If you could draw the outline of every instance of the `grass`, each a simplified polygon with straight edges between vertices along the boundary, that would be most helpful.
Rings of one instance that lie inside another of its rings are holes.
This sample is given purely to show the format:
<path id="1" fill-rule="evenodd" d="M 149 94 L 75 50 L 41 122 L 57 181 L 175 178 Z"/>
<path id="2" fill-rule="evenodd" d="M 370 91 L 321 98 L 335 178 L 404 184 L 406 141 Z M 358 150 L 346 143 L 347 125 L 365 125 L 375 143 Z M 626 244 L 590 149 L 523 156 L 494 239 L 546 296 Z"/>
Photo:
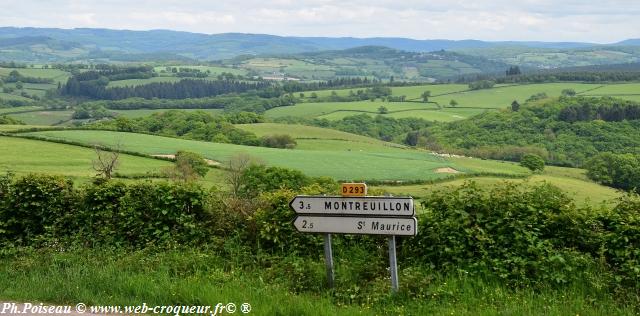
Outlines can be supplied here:
<path id="1" fill-rule="evenodd" d="M 10 100 L 29 101 L 33 101 L 33 100 L 16 94 L 12 94 L 8 93 L 0 92 L 0 100 Z"/>
<path id="2" fill-rule="evenodd" d="M 0 125 L 0 132 L 14 131 L 18 130 L 34 128 L 46 128 L 49 126 L 29 125 Z"/>
<path id="3" fill-rule="evenodd" d="M 626 83 L 622 84 L 615 84 L 605 85 L 600 88 L 590 91 L 584 93 L 584 95 L 612 95 L 610 96 L 619 95 L 640 95 L 640 83 Z"/>
<path id="4" fill-rule="evenodd" d="M 425 109 L 438 109 L 434 104 L 427 104 L 408 102 L 384 102 L 358 101 L 356 102 L 334 102 L 312 103 L 301 103 L 293 106 L 279 107 L 268 110 L 265 114 L 267 117 L 274 118 L 288 116 L 293 116 L 311 118 L 319 117 L 337 112 L 345 112 L 349 115 L 355 115 L 364 113 L 378 115 L 378 109 L 382 106 L 386 107 L 389 112 L 408 110 Z"/>
<path id="5" fill-rule="evenodd" d="M 195 250 L 144 251 L 78 250 L 61 252 L 43 249 L 39 250 L 22 250 L 15 254 L 0 257 L 0 284 L 11 285 L 0 288 L 0 297 L 11 301 L 44 302 L 74 306 L 80 302 L 88 305 L 133 306 L 144 303 L 148 306 L 165 305 L 211 305 L 232 302 L 238 306 L 245 302 L 251 304 L 251 315 L 452 315 L 635 315 L 634 307 L 617 301 L 605 290 L 597 290 L 586 283 L 539 290 L 526 288 L 516 289 L 478 277 L 459 275 L 443 276 L 436 274 L 424 281 L 420 290 L 429 296 L 412 299 L 403 295 L 393 296 L 387 293 L 380 293 L 376 300 L 365 305 L 342 303 L 326 290 L 308 290 L 294 295 L 283 283 L 273 282 L 267 270 L 250 267 L 243 268 L 211 251 Z M 338 283 L 336 291 L 347 294 L 350 285 Z M 307 274 L 295 277 L 303 281 L 313 278 Z M 352 285 L 354 296 L 361 296 L 356 285 Z M 400 290 L 407 288 L 403 283 L 401 266 Z M 322 280 L 320 276 L 313 275 L 314 280 Z M 312 274 L 324 273 L 321 269 Z M 292 276 L 283 275 L 279 278 L 287 278 Z M 274 258 L 276 263 L 283 258 Z"/>
<path id="6" fill-rule="evenodd" d="M 43 109 L 43 107 L 37 106 L 23 106 L 19 107 L 16 107 L 0 108 L 0 115 L 18 112 L 31 111 L 35 111 Z"/>
<path id="7" fill-rule="evenodd" d="M 434 190 L 451 189 L 462 185 L 467 181 L 474 181 L 483 186 L 492 186 L 505 181 L 520 183 L 525 182 L 532 184 L 536 184 L 544 182 L 551 184 L 559 188 L 575 201 L 578 205 L 598 205 L 602 203 L 608 204 L 612 204 L 613 200 L 622 196 L 622 192 L 609 187 L 600 185 L 589 180 L 585 175 L 585 170 L 581 169 L 547 166 L 542 174 L 533 175 L 525 179 L 509 179 L 497 177 L 477 177 L 466 179 L 458 179 L 450 181 L 432 184 L 422 185 L 394 186 L 380 186 L 376 187 L 396 195 L 408 195 L 418 197 L 424 197 Z M 474 159 L 467 159 L 468 167 L 473 167 Z M 465 163 L 459 160 L 456 162 L 461 165 Z"/>
<path id="8" fill-rule="evenodd" d="M 57 85 L 58 82 L 65 83 L 70 75 L 71 74 L 63 70 L 55 69 L 31 68 L 4 68 L 0 67 L 0 76 L 5 77 L 9 75 L 13 70 L 17 70 L 21 75 L 30 77 L 49 78 L 54 80 L 54 84 Z"/>
<path id="9" fill-rule="evenodd" d="M 270 165 L 285 167 L 300 170 L 311 176 L 328 176 L 340 180 L 431 180 L 445 177 L 448 175 L 433 172 L 436 168 L 451 167 L 467 172 L 489 172 L 493 170 L 503 173 L 522 174 L 526 173 L 525 169 L 517 166 L 510 169 L 501 170 L 493 169 L 489 166 L 485 168 L 470 169 L 420 150 L 400 149 L 372 152 L 339 149 L 325 150 L 289 150 L 204 142 L 140 134 L 99 131 L 78 131 L 53 131 L 30 133 L 26 134 L 55 139 L 78 142 L 86 144 L 99 143 L 110 146 L 120 143 L 122 149 L 150 154 L 165 154 L 174 153 L 180 150 L 187 150 L 199 153 L 210 159 L 223 162 L 238 154 L 248 154 Z"/>
<path id="10" fill-rule="evenodd" d="M 108 110 L 111 112 L 117 113 L 117 114 L 127 118 L 136 118 L 143 117 L 158 113 L 161 113 L 175 109 L 138 109 L 140 110 Z M 177 110 L 189 112 L 203 111 L 212 115 L 219 115 L 224 111 L 221 109 L 176 109 Z"/>
<path id="11" fill-rule="evenodd" d="M 96 251 L 85 251 L 73 253 L 40 252 L 9 259 L 0 259 L 3 263 L 0 269 L 0 283 L 13 285 L 8 287 L 0 287 L 0 298 L 21 301 L 41 301 L 74 306 L 80 302 L 89 305 L 116 305 L 125 306 L 146 304 L 150 306 L 163 305 L 215 305 L 220 302 L 224 304 L 232 302 L 239 306 L 246 302 L 252 305 L 251 315 L 353 315 L 358 313 L 358 307 L 337 307 L 325 296 L 291 294 L 286 288 L 267 282 L 250 273 L 224 269 L 225 265 L 215 254 L 204 252 L 197 253 L 189 251 L 148 254 L 140 252 L 126 254 Z"/>
<path id="12" fill-rule="evenodd" d="M 543 84 L 504 85 L 497 85 L 491 89 L 469 91 L 466 85 L 456 84 L 426 85 L 392 88 L 393 95 L 406 95 L 408 100 L 419 100 L 421 94 L 425 91 L 431 91 L 432 96 L 428 101 L 440 104 L 441 109 L 433 103 L 427 104 L 411 102 L 397 103 L 362 101 L 350 102 L 302 103 L 289 107 L 283 107 L 272 109 L 266 112 L 267 117 L 295 116 L 309 118 L 323 118 L 331 120 L 337 120 L 349 116 L 364 113 L 377 116 L 379 106 L 386 106 L 389 112 L 386 116 L 397 118 L 412 117 L 433 121 L 453 121 L 467 118 L 487 110 L 498 108 L 507 108 L 515 100 L 522 104 L 533 94 L 543 92 L 552 97 L 560 96 L 562 89 L 572 89 L 585 95 L 608 95 L 636 101 L 640 101 L 640 84 L 613 84 L 609 85 L 572 83 L 545 83 Z M 334 91 L 339 95 L 347 95 L 354 89 L 308 91 L 303 92 L 307 101 L 313 101 L 309 97 L 313 91 L 319 96 L 328 96 Z M 450 100 L 455 100 L 459 105 L 455 108 L 448 107 Z"/>
<path id="13" fill-rule="evenodd" d="M 67 121 L 71 119 L 73 111 L 56 111 L 53 110 L 49 111 L 43 111 L 31 112 L 15 114 L 10 115 L 10 116 L 23 122 L 29 125 L 55 125 L 61 122 Z"/>
<path id="14" fill-rule="evenodd" d="M 57 174 L 77 178 L 88 178 L 94 176 L 95 172 L 92 168 L 92 160 L 96 158 L 96 154 L 92 149 L 69 145 L 20 138 L 0 136 L 0 148 L 2 148 L 2 155 L 0 155 L 0 172 L 12 171 L 18 174 L 37 173 Z M 143 174 L 149 172 L 159 172 L 162 167 L 170 166 L 170 162 L 128 155 L 120 155 L 120 167 L 117 171 L 123 174 Z"/>
<path id="15" fill-rule="evenodd" d="M 379 152 L 396 152 L 398 148 L 406 148 L 406 146 L 386 142 L 368 137 L 325 128 L 300 125 L 292 125 L 273 123 L 260 123 L 258 124 L 239 124 L 235 127 L 254 133 L 260 137 L 266 135 L 285 134 L 289 135 L 296 139 L 297 144 L 296 149 L 301 150 L 340 151 L 356 151 Z"/>
<path id="16" fill-rule="evenodd" d="M 131 79 L 114 81 L 110 81 L 107 87 L 110 88 L 114 87 L 137 86 L 153 83 L 162 82 L 167 82 L 171 83 L 179 81 L 184 78 L 173 77 L 169 77 L 157 76 L 159 77 L 154 77 L 146 79 Z"/>

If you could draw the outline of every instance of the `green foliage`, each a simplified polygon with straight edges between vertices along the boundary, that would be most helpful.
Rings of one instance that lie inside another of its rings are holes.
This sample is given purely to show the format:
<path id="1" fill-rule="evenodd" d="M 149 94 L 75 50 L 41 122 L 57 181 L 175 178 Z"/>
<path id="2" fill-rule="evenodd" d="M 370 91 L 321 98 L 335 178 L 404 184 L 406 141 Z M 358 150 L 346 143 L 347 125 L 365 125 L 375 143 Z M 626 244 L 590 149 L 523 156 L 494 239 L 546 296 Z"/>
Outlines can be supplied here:
<path id="1" fill-rule="evenodd" d="M 122 117 L 109 121 L 95 123 L 89 127 L 100 129 L 106 129 L 120 131 L 126 131 L 145 132 L 162 135 L 171 136 L 177 136 L 183 138 L 207 141 L 248 145 L 258 145 L 259 141 L 256 135 L 234 127 L 233 124 L 227 121 L 227 117 L 218 116 L 214 116 L 202 111 L 189 112 L 176 110 L 171 110 L 164 112 L 156 113 L 150 116 L 130 119 Z M 252 115 L 238 114 L 230 117 L 233 120 L 243 120 L 250 117 L 257 118 Z"/>
<path id="2" fill-rule="evenodd" d="M 489 89 L 493 88 L 493 87 L 495 84 L 495 82 L 491 80 L 480 80 L 478 81 L 470 82 L 468 86 L 470 90 L 474 90 Z"/>
<path id="3" fill-rule="evenodd" d="M 294 149 L 297 144 L 295 139 L 289 135 L 285 134 L 277 134 L 273 135 L 266 135 L 261 137 L 260 141 L 261 145 L 265 147 L 275 148 Z"/>
<path id="4" fill-rule="evenodd" d="M 499 147 L 534 147 L 544 149 L 548 154 L 547 163 L 559 165 L 581 166 L 590 158 L 602 152 L 610 152 L 640 154 L 640 120 L 629 120 L 605 122 L 601 120 L 566 122 L 561 115 L 563 109 L 574 106 L 598 108 L 620 103 L 631 104 L 635 103 L 606 97 L 602 98 L 576 97 L 568 98 L 562 97 L 558 100 L 539 105 L 525 106 L 516 112 L 508 111 L 487 112 L 466 120 L 442 124 L 434 125 L 427 130 L 437 139 L 437 143 L 449 152 L 456 152 L 475 157 L 487 157 L 479 154 L 487 148 L 493 148 L 491 158 L 510 159 L 510 155 L 499 153 Z M 536 153 L 545 159 L 544 155 Z"/>
<path id="5" fill-rule="evenodd" d="M 209 169 L 208 164 L 203 156 L 199 154 L 191 152 L 185 151 L 178 151 L 175 156 L 175 165 L 174 167 L 175 173 L 180 180 L 187 181 L 193 180 L 199 177 L 204 177 L 208 173 Z"/>
<path id="6" fill-rule="evenodd" d="M 541 172 L 544 170 L 545 164 L 544 159 L 541 157 L 537 155 L 533 154 L 527 154 L 523 155 L 520 161 L 520 165 L 534 172 Z"/>
<path id="7" fill-rule="evenodd" d="M 251 198 L 256 197 L 263 192 L 268 192 L 280 189 L 285 189 L 296 190 L 311 184 L 311 179 L 299 171 L 285 168 L 253 164 L 244 170 L 241 176 L 241 181 L 242 185 L 239 191 L 242 196 Z"/>
<path id="8" fill-rule="evenodd" d="M 21 121 L 5 115 L 1 115 L 0 118 L 0 125 L 25 125 L 25 123 Z"/>
<path id="9" fill-rule="evenodd" d="M 405 249 L 404 255 L 446 271 L 463 271 L 474 274 L 492 274 L 512 284 L 524 285 L 541 284 L 560 284 L 581 279 L 577 272 L 593 264 L 589 254 L 581 253 L 573 249 L 586 249 L 592 243 L 576 239 L 576 233 L 583 238 L 592 235 L 569 199 L 556 188 L 545 184 L 529 188 L 506 183 L 487 190 L 472 182 L 451 191 L 436 192 L 426 198 L 423 204 L 427 211 L 419 217 L 420 231 L 417 237 L 405 241 L 402 245 Z"/>
<path id="10" fill-rule="evenodd" d="M 37 242 L 43 238 L 57 235 L 60 230 L 64 231 L 65 229 L 60 220 L 75 207 L 78 199 L 74 191 L 72 182 L 58 176 L 36 175 L 29 175 L 14 181 L 10 178 L 4 178 L 0 204 L 0 242 L 7 241 L 20 245 L 26 245 Z"/>
<path id="11" fill-rule="evenodd" d="M 573 89 L 564 89 L 561 91 L 561 95 L 564 96 L 571 97 L 576 95 L 576 91 Z"/>
<path id="12" fill-rule="evenodd" d="M 533 102 L 544 99 L 548 98 L 548 95 L 544 92 L 540 92 L 530 96 L 526 101 L 527 102 Z"/>
<path id="13" fill-rule="evenodd" d="M 600 217 L 604 228 L 603 240 L 605 252 L 604 254 L 611 267 L 616 273 L 616 281 L 623 286 L 629 286 L 637 290 L 640 285 L 640 196 L 636 195 L 628 195 L 619 200 L 618 205 L 609 212 Z"/>
<path id="14" fill-rule="evenodd" d="M 585 166 L 587 170 L 587 176 L 591 179 L 601 184 L 626 190 L 634 190 L 640 193 L 640 157 L 632 154 L 616 154 L 607 152 L 601 153 L 588 160 Z"/>
<path id="15" fill-rule="evenodd" d="M 139 183 L 128 185 L 119 182 L 103 181 L 97 184 L 90 185 L 83 189 L 74 189 L 71 182 L 62 178 L 53 176 L 29 175 L 13 181 L 6 179 L 2 180 L 0 212 L 0 241 L 20 245 L 42 244 L 62 242 L 93 246 L 98 245 L 109 245 L 129 247 L 144 247 L 149 245 L 186 244 L 197 244 L 211 237 L 207 233 L 211 219 L 205 210 L 206 194 L 201 187 L 190 185 L 178 185 L 166 183 Z"/>

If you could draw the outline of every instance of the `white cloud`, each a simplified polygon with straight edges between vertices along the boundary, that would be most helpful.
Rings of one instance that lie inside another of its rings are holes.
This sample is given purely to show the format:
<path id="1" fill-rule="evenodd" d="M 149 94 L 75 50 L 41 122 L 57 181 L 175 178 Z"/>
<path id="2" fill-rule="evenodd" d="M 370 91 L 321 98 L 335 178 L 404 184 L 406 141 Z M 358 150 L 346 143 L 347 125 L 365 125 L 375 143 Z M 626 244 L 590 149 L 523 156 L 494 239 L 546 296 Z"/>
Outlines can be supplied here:
<path id="1" fill-rule="evenodd" d="M 640 0 L 610 0 L 594 2 L 581 0 L 477 0 L 471 1 L 457 0 L 273 0 L 218 1 L 202 0 L 101 0 L 53 0 L 45 1 L 24 0 L 11 3 L 11 10 L 0 10 L 0 26 L 72 27 L 98 27 L 141 30 L 150 29 L 170 29 L 207 33 L 238 32 L 309 36 L 354 36 L 358 37 L 391 36 L 409 37 L 422 39 L 431 38 L 501 40 L 530 40 L 612 42 L 627 38 L 640 37 Z"/>

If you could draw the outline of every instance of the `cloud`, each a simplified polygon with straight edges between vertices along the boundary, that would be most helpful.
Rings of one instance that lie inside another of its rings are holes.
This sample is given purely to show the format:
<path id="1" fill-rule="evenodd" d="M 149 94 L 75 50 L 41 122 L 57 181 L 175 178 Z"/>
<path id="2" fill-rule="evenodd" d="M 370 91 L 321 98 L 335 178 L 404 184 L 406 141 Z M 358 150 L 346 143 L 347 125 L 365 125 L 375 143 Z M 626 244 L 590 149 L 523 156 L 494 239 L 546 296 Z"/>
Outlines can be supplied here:
<path id="1" fill-rule="evenodd" d="M 0 26 L 72 27 L 97 27 L 140 30 L 153 29 L 171 29 L 207 33 L 238 32 L 309 36 L 354 36 L 358 37 L 395 36 L 423 39 L 430 38 L 502 40 L 531 40 L 612 42 L 627 38 L 640 37 L 640 18 L 640 0 L 608 0 L 595 2 L 580 0 L 557 1 L 553 0 L 477 0 L 473 1 L 457 0 L 265 0 L 225 1 L 195 0 L 110 0 L 53 0 L 45 1 L 24 0 L 11 3 L 11 10 L 0 10 Z"/>

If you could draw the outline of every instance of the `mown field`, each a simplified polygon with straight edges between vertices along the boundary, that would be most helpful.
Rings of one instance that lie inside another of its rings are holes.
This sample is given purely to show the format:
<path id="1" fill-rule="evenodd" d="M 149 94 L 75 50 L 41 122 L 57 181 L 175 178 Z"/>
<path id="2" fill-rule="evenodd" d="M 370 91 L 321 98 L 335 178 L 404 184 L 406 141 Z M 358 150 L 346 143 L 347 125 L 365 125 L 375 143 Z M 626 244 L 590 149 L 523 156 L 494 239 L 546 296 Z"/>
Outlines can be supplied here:
<path id="1" fill-rule="evenodd" d="M 29 125 L 57 125 L 64 122 L 71 120 L 73 111 L 56 111 L 52 110 L 50 111 L 38 111 L 21 113 L 15 114 L 11 114 L 10 116 L 23 122 Z"/>
<path id="2" fill-rule="evenodd" d="M 300 170 L 311 176 L 327 176 L 340 180 L 430 180 L 447 177 L 449 174 L 433 172 L 437 169 L 449 167 L 467 173 L 481 172 L 520 175 L 527 175 L 528 171 L 514 164 L 502 163 L 498 166 L 493 163 L 483 164 L 480 160 L 476 168 L 470 168 L 420 150 L 404 149 L 394 149 L 381 145 L 367 145 L 367 150 L 350 150 L 351 142 L 336 140 L 323 140 L 334 144 L 325 150 L 307 150 L 299 149 L 289 150 L 204 142 L 156 136 L 140 134 L 99 131 L 66 130 L 29 133 L 26 134 L 48 138 L 90 144 L 97 143 L 113 147 L 120 143 L 121 149 L 155 155 L 162 154 L 172 154 L 180 150 L 187 150 L 199 153 L 212 160 L 224 162 L 239 154 L 247 154 L 269 165 L 280 166 Z"/>
<path id="3" fill-rule="evenodd" d="M 10 171 L 20 174 L 30 173 L 34 172 L 52 174 L 59 174 L 76 178 L 86 178 L 93 177 L 96 173 L 92 168 L 92 160 L 97 157 L 93 149 L 75 146 L 35 140 L 0 136 L 0 146 L 2 150 L 0 157 L 0 171 Z M 159 172 L 162 167 L 170 166 L 170 162 L 122 154 L 119 172 L 123 174 L 144 174 L 148 172 Z"/>
<path id="4" fill-rule="evenodd" d="M 514 100 L 522 104 L 531 96 L 538 93 L 545 93 L 550 97 L 559 97 L 563 89 L 574 89 L 579 95 L 610 96 L 636 101 L 640 100 L 640 84 L 594 84 L 572 83 L 545 83 L 541 84 L 505 85 L 496 85 L 495 88 L 470 91 L 466 85 L 454 84 L 427 85 L 404 87 L 392 87 L 392 94 L 396 96 L 406 95 L 407 99 L 415 102 L 382 102 L 378 99 L 374 102 L 368 101 L 344 102 L 312 102 L 311 93 L 315 93 L 320 97 L 330 96 L 334 92 L 340 96 L 346 96 L 351 92 L 359 89 L 349 89 L 310 91 L 303 92 L 304 98 L 308 103 L 300 103 L 293 106 L 276 108 L 267 111 L 265 116 L 273 118 L 288 116 L 311 118 L 323 118 L 331 120 L 337 120 L 350 115 L 363 114 L 378 115 L 380 106 L 386 107 L 388 112 L 382 116 L 397 118 L 409 117 L 422 118 L 426 120 L 448 122 L 467 118 L 485 111 L 509 107 Z M 429 103 L 416 102 L 422 99 L 420 95 L 426 91 L 430 91 L 432 95 L 429 99 Z M 455 100 L 458 104 L 455 108 L 449 106 L 451 100 Z"/>

